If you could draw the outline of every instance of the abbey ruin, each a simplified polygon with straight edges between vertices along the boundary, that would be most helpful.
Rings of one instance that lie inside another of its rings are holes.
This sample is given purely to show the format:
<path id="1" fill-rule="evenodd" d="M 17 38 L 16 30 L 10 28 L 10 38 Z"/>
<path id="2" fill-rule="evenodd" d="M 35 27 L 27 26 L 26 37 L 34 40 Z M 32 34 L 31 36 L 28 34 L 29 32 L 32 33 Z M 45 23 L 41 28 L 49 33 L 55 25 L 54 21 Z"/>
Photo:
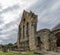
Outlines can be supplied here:
<path id="1" fill-rule="evenodd" d="M 18 34 L 17 45 L 19 50 L 26 50 L 24 51 L 29 50 L 43 50 L 52 51 L 56 51 L 60 49 L 60 27 L 55 29 L 50 30 L 48 29 L 44 29 L 37 31 L 37 28 L 38 16 L 31 12 L 28 12 L 24 10 L 23 13 L 20 24 L 19 25 L 19 30 Z"/>

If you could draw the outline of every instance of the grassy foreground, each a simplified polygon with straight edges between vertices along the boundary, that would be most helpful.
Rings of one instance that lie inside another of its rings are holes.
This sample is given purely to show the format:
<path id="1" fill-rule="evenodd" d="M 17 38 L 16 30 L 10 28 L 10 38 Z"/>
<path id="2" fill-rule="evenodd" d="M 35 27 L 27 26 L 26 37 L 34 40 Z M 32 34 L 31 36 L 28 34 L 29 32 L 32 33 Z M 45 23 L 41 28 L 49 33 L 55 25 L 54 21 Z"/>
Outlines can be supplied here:
<path id="1" fill-rule="evenodd" d="M 11 52 L 4 52 L 0 51 L 0 55 L 22 55 L 24 54 L 19 54 Z M 27 55 L 37 55 L 32 52 L 27 52 Z"/>
<path id="2" fill-rule="evenodd" d="M 0 55 L 22 55 L 20 54 L 19 54 L 11 52 L 4 52 L 0 51 Z"/>

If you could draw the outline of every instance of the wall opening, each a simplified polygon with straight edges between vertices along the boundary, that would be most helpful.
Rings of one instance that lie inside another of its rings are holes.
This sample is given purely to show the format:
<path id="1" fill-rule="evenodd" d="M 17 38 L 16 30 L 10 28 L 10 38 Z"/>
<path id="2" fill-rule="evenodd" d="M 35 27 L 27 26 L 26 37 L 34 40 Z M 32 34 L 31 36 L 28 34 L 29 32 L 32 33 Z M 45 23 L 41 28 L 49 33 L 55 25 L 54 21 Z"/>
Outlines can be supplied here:
<path id="1" fill-rule="evenodd" d="M 27 28 L 26 32 L 28 39 L 29 37 L 29 23 L 27 23 Z"/>
<path id="2" fill-rule="evenodd" d="M 57 34 L 55 35 L 57 39 L 56 43 L 58 48 L 59 46 L 60 48 L 60 32 L 57 32 L 59 33 L 55 33 Z"/>
<path id="3" fill-rule="evenodd" d="M 41 38 L 39 37 L 37 37 L 37 45 L 38 49 L 42 50 L 41 49 L 41 43 L 42 45 Z"/>

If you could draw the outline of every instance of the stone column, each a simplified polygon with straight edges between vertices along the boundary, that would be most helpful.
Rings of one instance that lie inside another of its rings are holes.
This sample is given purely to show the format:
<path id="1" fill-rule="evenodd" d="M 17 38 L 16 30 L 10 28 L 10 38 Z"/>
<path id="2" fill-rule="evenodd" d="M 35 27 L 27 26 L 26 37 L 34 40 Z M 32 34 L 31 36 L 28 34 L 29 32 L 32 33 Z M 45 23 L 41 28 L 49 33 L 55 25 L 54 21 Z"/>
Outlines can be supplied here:
<path id="1" fill-rule="evenodd" d="M 19 25 L 18 37 L 17 40 L 18 51 L 20 48 L 20 39 L 21 35 L 20 37 L 21 33 L 20 29 L 21 29 Z"/>
<path id="2" fill-rule="evenodd" d="M 35 39 L 35 30 L 34 29 L 35 27 L 31 25 L 31 22 L 30 24 L 29 28 L 30 26 L 29 31 L 29 42 L 30 50 L 36 50 L 36 46 Z"/>

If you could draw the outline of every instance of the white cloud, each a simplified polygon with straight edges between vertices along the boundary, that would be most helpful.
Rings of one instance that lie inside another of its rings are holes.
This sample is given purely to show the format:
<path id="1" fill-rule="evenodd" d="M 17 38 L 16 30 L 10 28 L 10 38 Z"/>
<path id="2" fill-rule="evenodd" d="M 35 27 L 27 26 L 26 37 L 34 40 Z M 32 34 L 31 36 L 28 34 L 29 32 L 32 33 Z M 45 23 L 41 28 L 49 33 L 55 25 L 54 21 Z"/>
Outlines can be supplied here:
<path id="1" fill-rule="evenodd" d="M 19 23 L 19 19 L 22 18 L 20 17 L 21 15 L 20 14 L 22 13 L 23 10 L 25 9 L 28 9 L 30 6 L 32 6 L 37 0 L 27 0 L 25 1 L 25 0 L 19 0 L 17 1 L 17 0 L 0 0 L 0 4 L 2 5 L 0 6 L 1 8 L 0 8 L 0 14 L 3 17 L 3 23 L 0 25 L 0 29 L 1 29 L 0 33 L 2 33 L 2 34 L 0 34 L 0 38 L 2 38 L 3 41 L 4 39 L 9 39 L 10 38 L 11 39 L 12 37 L 8 37 L 11 36 L 12 34 L 17 34 L 18 32 L 17 31 L 15 33 L 14 28 L 16 30 L 18 29 L 18 23 Z M 17 7 L 18 9 L 15 8 L 14 5 L 19 5 L 20 6 L 20 8 Z M 18 18 L 19 16 L 20 18 Z M 8 26 L 5 25 L 8 25 Z M 8 27 L 8 26 L 10 26 Z M 4 1 L 4 2 L 3 2 Z M 20 15 L 20 16 L 19 15 Z M 1 18 L 0 18 L 1 19 Z M 15 39 L 15 38 L 14 39 Z M 0 43 L 1 43 L 1 42 Z"/>
<path id="2" fill-rule="evenodd" d="M 16 0 L 0 0 L 0 3 L 3 9 L 4 9 L 17 3 L 19 2 Z"/>
<path id="3" fill-rule="evenodd" d="M 1 39 L 0 41 L 1 45 L 3 41 Z"/>
<path id="4" fill-rule="evenodd" d="M 60 0 L 58 0 L 52 5 L 51 10 L 52 12 L 60 8 Z"/>
<path id="5" fill-rule="evenodd" d="M 8 36 L 8 34 L 6 35 L 0 35 L 0 38 L 3 39 L 10 39 L 6 36 Z"/>
<path id="6" fill-rule="evenodd" d="M 13 0 L 8 0 L 10 1 L 6 0 L 7 1 L 3 0 L 1 2 L 5 8 L 5 6 L 10 6 L 18 3 L 20 6 L 20 8 L 16 13 L 16 9 L 14 13 L 12 12 L 14 11 L 7 13 L 5 13 L 4 16 L 4 21 L 7 23 L 15 19 L 16 18 L 13 18 L 15 17 L 19 15 L 18 14 L 22 12 L 24 8 L 25 9 L 26 9 L 36 2 L 38 0 L 32 0 L 34 1 L 30 0 L 26 0 L 28 1 L 22 0 L 18 0 L 20 1 L 15 0 L 11 1 Z M 15 16 L 13 17 L 13 15 Z M 4 2 L 3 3 L 3 1 L 4 1 Z"/>

